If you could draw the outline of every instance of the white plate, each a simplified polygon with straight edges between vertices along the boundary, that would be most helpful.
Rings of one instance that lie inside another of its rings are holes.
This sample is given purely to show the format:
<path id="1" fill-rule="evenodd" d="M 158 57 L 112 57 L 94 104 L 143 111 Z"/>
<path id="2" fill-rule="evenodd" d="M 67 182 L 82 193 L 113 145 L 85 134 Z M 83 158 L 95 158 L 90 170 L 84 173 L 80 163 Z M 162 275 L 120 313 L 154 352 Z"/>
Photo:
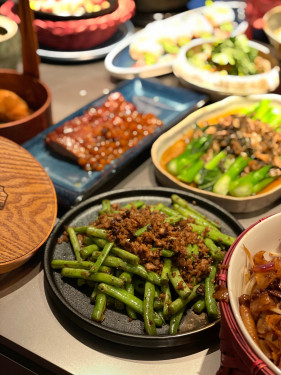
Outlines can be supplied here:
<path id="1" fill-rule="evenodd" d="M 138 67 L 134 67 L 135 61 L 129 56 L 129 47 L 131 43 L 143 30 L 136 33 L 129 38 L 121 42 L 109 52 L 105 59 L 105 68 L 109 71 L 112 76 L 122 79 L 132 79 L 138 76 L 144 78 L 154 77 L 164 75 L 172 72 L 172 67 L 174 60 L 172 60 L 147 66 Z M 237 14 L 239 19 L 233 32 L 232 35 L 236 35 L 244 33 L 248 27 L 248 23 L 243 20 L 240 24 L 239 22 L 243 17 L 245 6 L 245 2 L 232 1 L 227 3 Z M 160 21 L 154 21 L 148 25 L 151 31 L 152 29 L 161 22 L 164 28 L 166 23 L 171 21 L 171 19 L 177 19 L 180 21 L 192 14 L 201 13 L 207 7 L 201 7 L 199 8 L 180 13 L 176 15 Z"/>

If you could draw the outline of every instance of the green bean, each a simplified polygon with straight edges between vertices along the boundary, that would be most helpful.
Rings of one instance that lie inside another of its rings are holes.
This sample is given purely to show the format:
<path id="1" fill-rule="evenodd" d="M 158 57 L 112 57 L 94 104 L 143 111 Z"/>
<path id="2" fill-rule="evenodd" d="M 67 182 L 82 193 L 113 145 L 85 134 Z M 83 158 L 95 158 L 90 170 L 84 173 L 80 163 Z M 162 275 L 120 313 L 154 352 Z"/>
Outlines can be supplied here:
<path id="1" fill-rule="evenodd" d="M 170 258 L 175 255 L 174 251 L 165 249 L 163 249 L 160 251 L 160 255 L 166 258 Z"/>
<path id="2" fill-rule="evenodd" d="M 125 304 L 129 306 L 138 313 L 142 315 L 143 315 L 143 301 L 141 300 L 137 297 L 131 294 L 125 290 L 121 288 L 115 287 L 114 286 L 103 283 L 99 284 L 98 289 L 104 293 L 109 295 L 114 298 L 117 299 Z"/>
<path id="3" fill-rule="evenodd" d="M 89 235 L 103 239 L 106 239 L 107 237 L 107 231 L 104 229 L 97 228 L 93 226 L 89 226 L 86 231 L 87 234 Z"/>
<path id="4" fill-rule="evenodd" d="M 141 277 L 146 280 L 151 281 L 153 284 L 161 286 L 160 285 L 161 281 L 160 276 L 156 273 L 151 271 L 149 272 L 146 270 L 144 266 L 140 265 L 134 265 L 124 262 L 119 266 L 123 269 L 123 270 L 137 275 Z"/>
<path id="5" fill-rule="evenodd" d="M 153 318 L 154 318 L 155 326 L 157 327 L 161 327 L 165 324 L 166 324 L 165 320 L 161 311 L 159 309 L 158 311 L 154 311 Z"/>
<path id="6" fill-rule="evenodd" d="M 81 269 L 90 270 L 94 263 L 90 261 L 82 261 L 80 262 L 76 260 L 52 260 L 51 263 L 51 267 L 54 269 L 70 268 Z M 104 265 L 102 266 L 101 266 L 99 271 L 104 273 L 108 273 L 108 274 L 112 273 L 111 271 L 111 267 Z"/>
<path id="7" fill-rule="evenodd" d="M 92 237 L 88 236 L 85 236 L 83 239 L 83 245 L 88 246 L 92 245 L 93 243 Z"/>
<path id="8" fill-rule="evenodd" d="M 91 255 L 93 251 L 95 251 L 99 250 L 98 246 L 95 244 L 91 244 L 91 245 L 81 248 L 80 252 L 82 259 L 86 259 L 87 258 Z"/>
<path id="9" fill-rule="evenodd" d="M 145 232 L 147 231 L 148 225 L 145 226 L 137 230 L 134 234 L 134 236 L 138 237 L 139 236 L 140 236 Z"/>
<path id="10" fill-rule="evenodd" d="M 153 305 L 155 310 L 158 310 L 163 309 L 163 300 L 160 295 L 160 291 L 156 285 L 155 288 L 155 292 L 154 303 Z"/>
<path id="11" fill-rule="evenodd" d="M 112 242 L 108 243 L 107 243 L 101 252 L 93 266 L 91 267 L 90 272 L 93 273 L 98 272 L 99 269 L 104 262 L 110 251 L 113 246 L 114 243 Z"/>
<path id="12" fill-rule="evenodd" d="M 135 208 L 139 208 L 145 205 L 145 203 L 144 202 L 140 200 L 135 200 L 137 201 L 133 201 L 133 202 L 128 204 L 122 207 L 126 209 L 131 209 L 133 205 Z"/>
<path id="13" fill-rule="evenodd" d="M 180 297 L 171 302 L 168 309 L 169 309 L 169 315 L 171 316 L 177 313 L 197 296 L 197 294 L 196 292 L 199 286 L 199 284 L 197 284 L 193 289 L 188 298 L 184 299 Z"/>
<path id="14" fill-rule="evenodd" d="M 187 224 L 191 226 L 193 231 L 198 233 L 199 234 L 205 233 L 205 236 L 213 240 L 213 241 L 220 242 L 226 245 L 230 246 L 235 240 L 235 238 L 231 236 L 225 234 L 218 230 L 207 230 L 206 232 L 206 227 L 195 224 Z"/>
<path id="15" fill-rule="evenodd" d="M 135 310 L 133 310 L 130 306 L 126 305 L 126 310 L 128 315 L 130 319 L 137 319 L 137 316 Z M 134 287 L 132 283 L 126 283 L 125 289 L 129 294 L 134 295 Z"/>
<path id="16" fill-rule="evenodd" d="M 80 245 L 78 239 L 74 230 L 72 227 L 67 227 L 67 231 L 75 256 L 78 261 L 81 261 L 82 259 L 80 253 Z"/>
<path id="17" fill-rule="evenodd" d="M 197 225 L 200 225 L 211 228 L 214 230 L 218 230 L 217 226 L 215 226 L 208 221 L 202 218 L 187 208 L 185 208 L 175 203 L 173 206 L 176 211 L 187 218 L 188 217 L 192 217 Z"/>
<path id="18" fill-rule="evenodd" d="M 124 281 L 112 275 L 100 272 L 95 273 L 91 273 L 87 270 L 83 269 L 65 268 L 62 268 L 61 272 L 62 276 L 70 278 L 80 278 L 97 282 L 106 283 L 114 286 L 123 287 L 124 285 Z"/>
<path id="19" fill-rule="evenodd" d="M 162 293 L 164 294 L 163 309 L 163 314 L 166 319 L 169 317 L 169 305 L 170 305 L 172 300 L 171 293 L 169 285 L 162 285 L 161 288 Z"/>
<path id="20" fill-rule="evenodd" d="M 98 292 L 98 283 L 95 283 L 95 285 L 91 294 L 90 299 L 91 302 L 95 302 L 96 297 Z"/>
<path id="21" fill-rule="evenodd" d="M 139 256 L 136 255 L 120 248 L 119 247 L 113 246 L 112 250 L 111 248 L 111 253 L 117 256 L 123 260 L 129 263 L 131 263 L 137 265 L 139 262 L 140 261 Z"/>
<path id="22" fill-rule="evenodd" d="M 78 227 L 73 227 L 73 230 L 77 233 L 83 234 L 86 233 L 88 226 L 80 226 Z"/>
<path id="23" fill-rule="evenodd" d="M 91 236 L 93 243 L 95 243 L 99 248 L 103 248 L 108 242 L 106 239 L 98 238 L 93 236 L 92 238 Z"/>
<path id="24" fill-rule="evenodd" d="M 205 301 L 205 300 L 206 299 L 202 298 L 200 299 L 193 304 L 192 309 L 195 313 L 199 314 L 203 312 L 206 306 Z"/>
<path id="25" fill-rule="evenodd" d="M 183 307 L 183 308 L 173 315 L 171 316 L 170 321 L 169 332 L 171 335 L 176 334 L 177 334 L 181 320 L 185 310 L 185 307 Z"/>
<path id="26" fill-rule="evenodd" d="M 124 280 L 125 284 L 128 284 L 132 282 L 132 275 L 130 273 L 126 272 L 122 272 L 119 276 L 120 279 Z"/>
<path id="27" fill-rule="evenodd" d="M 153 306 L 154 300 L 155 290 L 155 286 L 150 281 L 146 281 L 145 283 L 144 300 L 143 306 L 144 312 L 143 312 L 145 328 L 146 332 L 150 335 L 156 335 L 157 332 L 156 329 L 154 318 L 154 310 Z"/>
<path id="28" fill-rule="evenodd" d="M 93 310 L 91 317 L 91 319 L 95 321 L 100 322 L 104 320 L 104 313 L 106 306 L 107 298 L 105 294 L 100 292 L 98 292 L 96 296 L 94 309 Z"/>
<path id="29" fill-rule="evenodd" d="M 111 250 L 111 253 L 117 256 L 127 262 L 134 264 L 138 264 L 140 259 L 139 258 L 138 256 L 134 254 L 120 248 L 116 246 L 113 246 Z M 106 244 L 108 241 L 105 240 L 100 238 L 93 238 L 93 242 L 98 246 L 101 248 L 103 248 Z"/>
<path id="30" fill-rule="evenodd" d="M 221 248 L 216 245 L 213 240 L 209 238 L 205 238 L 204 241 L 205 245 L 209 248 L 211 256 L 212 256 L 215 261 L 221 261 L 223 260 L 225 255 L 224 252 L 222 252 Z"/>
<path id="31" fill-rule="evenodd" d="M 103 199 L 102 202 L 102 209 L 98 212 L 101 213 L 105 213 L 110 212 L 111 208 L 111 204 L 110 200 L 106 199 Z"/>
<path id="32" fill-rule="evenodd" d="M 190 296 L 191 291 L 187 284 L 184 281 L 182 277 L 178 268 L 172 265 L 171 270 L 169 274 L 169 278 L 175 290 L 180 297 L 184 299 L 188 298 L 189 294 Z"/>
<path id="33" fill-rule="evenodd" d="M 169 258 L 165 258 L 163 262 L 163 266 L 161 274 L 161 285 L 168 285 L 169 283 L 170 276 L 169 276 L 171 272 L 172 264 L 172 260 Z"/>
<path id="34" fill-rule="evenodd" d="M 205 301 L 207 313 L 210 318 L 217 319 L 218 315 L 217 307 L 215 299 L 213 296 L 215 290 L 214 285 L 215 276 L 216 272 L 216 268 L 215 266 L 211 266 L 211 270 L 209 275 L 205 280 Z"/>

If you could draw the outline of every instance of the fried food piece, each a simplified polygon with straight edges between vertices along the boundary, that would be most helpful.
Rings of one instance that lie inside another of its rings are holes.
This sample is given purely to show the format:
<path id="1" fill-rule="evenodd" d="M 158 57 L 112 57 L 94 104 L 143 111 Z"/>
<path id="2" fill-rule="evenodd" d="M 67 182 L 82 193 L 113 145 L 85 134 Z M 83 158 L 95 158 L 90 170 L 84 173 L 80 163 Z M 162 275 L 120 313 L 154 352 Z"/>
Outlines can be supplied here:
<path id="1" fill-rule="evenodd" d="M 31 111 L 26 102 L 20 97 L 15 93 L 9 90 L 0 89 L 0 122 L 4 123 L 19 120 L 29 115 Z"/>

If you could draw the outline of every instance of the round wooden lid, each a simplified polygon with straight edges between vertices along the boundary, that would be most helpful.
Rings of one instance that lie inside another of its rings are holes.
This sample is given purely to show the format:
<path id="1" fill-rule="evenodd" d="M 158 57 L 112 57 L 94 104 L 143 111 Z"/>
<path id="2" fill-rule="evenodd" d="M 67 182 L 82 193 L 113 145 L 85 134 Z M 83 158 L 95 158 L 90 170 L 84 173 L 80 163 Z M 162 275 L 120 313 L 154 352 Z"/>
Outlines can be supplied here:
<path id="1" fill-rule="evenodd" d="M 0 274 L 16 268 L 25 263 L 46 240 L 54 226 L 57 214 L 57 199 L 55 190 L 51 180 L 42 166 L 27 150 L 15 143 L 5 138 L 0 137 L 0 226 L 1 230 L 0 241 Z"/>

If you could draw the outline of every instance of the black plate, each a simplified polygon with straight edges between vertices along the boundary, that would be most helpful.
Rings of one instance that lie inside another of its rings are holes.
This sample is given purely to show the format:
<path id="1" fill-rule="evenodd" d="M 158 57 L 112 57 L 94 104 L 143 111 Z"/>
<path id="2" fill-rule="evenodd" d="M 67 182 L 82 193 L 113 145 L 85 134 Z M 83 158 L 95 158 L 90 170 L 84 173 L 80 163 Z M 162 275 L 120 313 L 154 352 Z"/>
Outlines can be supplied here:
<path id="1" fill-rule="evenodd" d="M 108 1 L 110 5 L 108 8 L 100 10 L 100 11 L 88 13 L 86 12 L 78 16 L 72 15 L 62 15 L 51 13 L 52 12 L 36 11 L 34 9 L 34 17 L 37 19 L 55 21 L 60 21 L 77 20 L 93 18 L 99 17 L 113 12 L 117 9 L 118 5 L 118 0 L 106 0 Z"/>
<path id="2" fill-rule="evenodd" d="M 211 333 L 213 328 L 217 325 L 218 321 L 211 323 L 205 327 L 195 331 L 173 335 L 168 335 L 168 325 L 158 329 L 159 336 L 149 336 L 144 333 L 143 322 L 138 320 L 129 322 L 128 318 L 125 314 L 108 309 L 106 311 L 106 319 L 101 323 L 96 323 L 90 319 L 93 307 L 85 290 L 77 288 L 76 280 L 71 281 L 63 279 L 59 272 L 51 269 L 50 264 L 52 259 L 74 259 L 73 253 L 69 243 L 58 244 L 57 240 L 68 225 L 76 226 L 85 225 L 96 218 L 98 212 L 101 208 L 101 202 L 105 197 L 113 202 L 123 205 L 139 199 L 143 200 L 148 204 L 154 204 L 162 202 L 169 206 L 171 202 L 171 194 L 176 193 L 191 202 L 196 202 L 196 208 L 211 219 L 218 220 L 224 233 L 237 237 L 244 229 L 235 218 L 221 207 L 205 199 L 195 195 L 172 189 L 159 187 L 157 188 L 147 188 L 113 191 L 101 194 L 85 201 L 72 209 L 65 215 L 60 220 L 53 231 L 46 245 L 44 260 L 44 266 L 47 289 L 56 305 L 64 315 L 86 331 L 110 341 L 140 347 L 168 347 L 186 344 L 195 344 Z"/>

